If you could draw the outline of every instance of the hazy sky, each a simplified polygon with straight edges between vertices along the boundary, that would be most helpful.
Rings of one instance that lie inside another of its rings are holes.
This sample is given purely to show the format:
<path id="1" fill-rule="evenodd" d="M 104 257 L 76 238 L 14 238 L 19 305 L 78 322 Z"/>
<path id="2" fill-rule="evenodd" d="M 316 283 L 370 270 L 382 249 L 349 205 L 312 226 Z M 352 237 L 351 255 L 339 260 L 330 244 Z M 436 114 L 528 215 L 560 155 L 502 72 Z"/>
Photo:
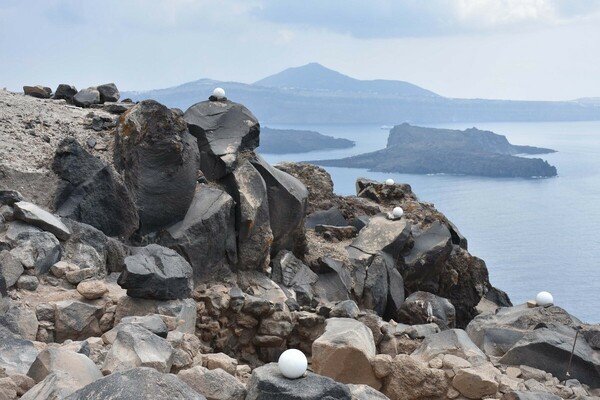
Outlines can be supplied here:
<path id="1" fill-rule="evenodd" d="M 18 92 L 24 84 L 43 84 L 55 88 L 58 83 L 73 83 L 79 88 L 114 81 L 121 90 L 138 90 L 167 87 L 202 78 L 238 81 L 250 83 L 289 67 L 316 62 L 356 78 L 405 80 L 446 96 L 512 99 L 569 99 L 600 96 L 600 0 L 276 0 L 0 0 L 0 86 Z"/>

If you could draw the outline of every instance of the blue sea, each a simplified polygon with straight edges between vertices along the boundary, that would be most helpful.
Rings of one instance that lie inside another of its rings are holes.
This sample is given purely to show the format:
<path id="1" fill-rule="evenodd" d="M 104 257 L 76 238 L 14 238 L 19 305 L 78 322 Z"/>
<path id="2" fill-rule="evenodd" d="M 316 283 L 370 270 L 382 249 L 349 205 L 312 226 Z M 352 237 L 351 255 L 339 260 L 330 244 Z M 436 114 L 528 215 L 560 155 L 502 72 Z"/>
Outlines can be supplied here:
<path id="1" fill-rule="evenodd" d="M 588 122 L 500 123 L 454 123 L 429 126 L 459 129 L 474 127 L 505 135 L 512 144 L 529 145 L 556 149 L 557 153 L 538 156 L 557 167 L 559 177 L 543 179 L 501 178 L 443 175 L 420 175 L 371 172 L 361 169 L 326 167 L 335 184 L 335 192 L 341 195 L 355 194 L 355 179 L 360 176 L 383 181 L 389 177 L 398 182 L 410 184 L 420 200 L 431 202 L 451 220 L 468 239 L 470 253 L 486 261 L 493 285 L 507 292 L 515 305 L 533 299 L 539 291 L 549 291 L 553 295 L 555 304 L 588 323 L 600 323 L 600 121 Z M 323 134 L 355 140 L 355 148 L 297 154 L 263 155 L 269 162 L 313 160 L 339 158 L 385 148 L 389 131 L 373 125 L 266 125 L 270 127 L 314 130 Z"/>

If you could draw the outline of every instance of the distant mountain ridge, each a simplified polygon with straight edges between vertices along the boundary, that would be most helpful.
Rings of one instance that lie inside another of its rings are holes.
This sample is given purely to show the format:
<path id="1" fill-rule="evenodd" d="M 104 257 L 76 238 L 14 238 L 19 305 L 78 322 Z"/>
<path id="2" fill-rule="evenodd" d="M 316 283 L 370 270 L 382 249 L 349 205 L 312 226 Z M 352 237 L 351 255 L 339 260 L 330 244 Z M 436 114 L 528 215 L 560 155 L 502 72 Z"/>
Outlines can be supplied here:
<path id="1" fill-rule="evenodd" d="M 449 174 L 472 175 L 495 177 L 550 177 L 558 175 L 555 168 L 542 159 L 518 157 L 515 154 L 542 154 L 554 152 L 554 150 L 529 146 L 518 146 L 510 144 L 505 136 L 472 128 L 464 130 L 455 130 L 420 127 L 404 123 L 393 128 L 390 132 L 386 149 L 340 159 L 311 161 L 315 164 L 325 166 L 360 168 L 366 168 L 373 171 L 424 174 Z"/>
<path id="2" fill-rule="evenodd" d="M 317 63 L 311 63 L 304 66 L 291 68 L 257 81 L 253 85 L 286 89 L 301 89 L 322 90 L 346 92 L 369 93 L 383 95 L 388 95 L 404 97 L 440 97 L 437 94 L 407 82 L 390 80 L 358 80 L 327 68 Z"/>
<path id="3" fill-rule="evenodd" d="M 168 88 L 143 92 L 123 92 L 121 97 L 129 97 L 136 101 L 147 99 L 154 99 L 170 107 L 177 107 L 184 110 L 193 104 L 206 99 L 216 86 L 224 88 L 229 98 L 248 107 L 263 124 L 365 124 L 394 125 L 402 122 L 419 123 L 530 121 L 565 121 L 600 120 L 600 103 L 586 99 L 570 101 L 522 101 L 448 98 L 406 82 L 379 80 L 357 80 L 314 63 L 303 66 L 288 69 L 250 84 L 202 79 Z"/>
<path id="4" fill-rule="evenodd" d="M 342 138 L 336 138 L 313 131 L 290 129 L 277 129 L 265 127 L 261 127 L 259 152 L 263 154 L 282 154 L 301 153 L 319 150 L 349 148 L 355 145 L 353 141 Z"/>

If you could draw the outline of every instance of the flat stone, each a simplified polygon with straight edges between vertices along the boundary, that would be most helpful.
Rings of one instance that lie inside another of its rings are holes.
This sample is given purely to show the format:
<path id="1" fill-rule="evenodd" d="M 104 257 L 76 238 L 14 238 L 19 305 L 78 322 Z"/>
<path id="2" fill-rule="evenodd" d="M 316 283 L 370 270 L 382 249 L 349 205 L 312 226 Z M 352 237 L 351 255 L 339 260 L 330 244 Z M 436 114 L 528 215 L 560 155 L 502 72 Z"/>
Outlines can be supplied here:
<path id="1" fill-rule="evenodd" d="M 35 205 L 31 203 L 23 201 L 14 203 L 14 217 L 18 219 L 40 228 L 53 234 L 58 238 L 62 240 L 66 240 L 70 237 L 71 233 L 67 226 L 60 221 L 57 217 Z"/>

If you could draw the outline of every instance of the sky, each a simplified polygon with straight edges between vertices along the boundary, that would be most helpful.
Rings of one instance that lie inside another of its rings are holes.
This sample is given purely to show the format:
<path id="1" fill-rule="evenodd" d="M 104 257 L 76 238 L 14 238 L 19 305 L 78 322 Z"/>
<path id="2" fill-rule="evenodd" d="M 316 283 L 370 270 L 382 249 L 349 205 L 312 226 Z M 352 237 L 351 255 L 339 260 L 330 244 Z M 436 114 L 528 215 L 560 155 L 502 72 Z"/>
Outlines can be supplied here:
<path id="1" fill-rule="evenodd" d="M 23 85 L 41 84 L 55 88 L 60 83 L 69 83 L 81 88 L 114 81 L 121 90 L 146 90 L 168 87 L 203 78 L 250 83 L 288 68 L 315 62 L 358 79 L 388 79 L 408 81 L 447 97 L 540 100 L 567 100 L 585 97 L 600 97 L 600 0 L 215 0 L 0 0 L 0 86 L 20 92 Z"/>

